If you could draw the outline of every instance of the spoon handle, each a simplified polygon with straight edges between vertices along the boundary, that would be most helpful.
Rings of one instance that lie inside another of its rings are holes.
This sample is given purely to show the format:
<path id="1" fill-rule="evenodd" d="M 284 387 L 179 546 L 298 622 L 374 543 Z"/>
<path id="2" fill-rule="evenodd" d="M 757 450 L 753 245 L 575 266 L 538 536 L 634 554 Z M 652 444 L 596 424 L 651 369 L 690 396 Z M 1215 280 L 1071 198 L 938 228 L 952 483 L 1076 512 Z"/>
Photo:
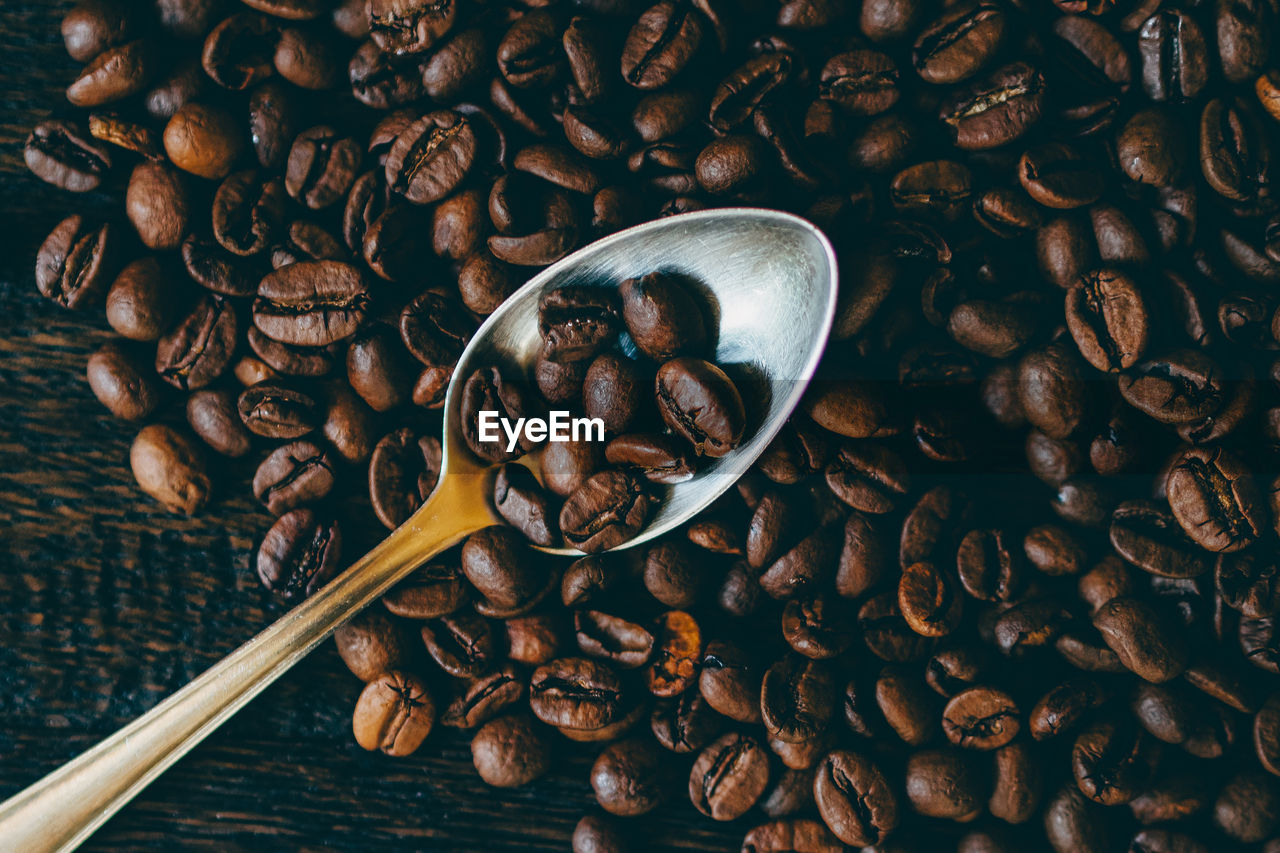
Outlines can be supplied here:
<path id="1" fill-rule="evenodd" d="M 0 805 L 0 847 L 31 853 L 73 850 L 155 779 L 324 640 L 337 627 L 435 555 L 494 520 L 481 491 L 482 480 L 473 474 L 444 476 L 428 502 L 376 548 L 269 627 L 142 716 Z"/>

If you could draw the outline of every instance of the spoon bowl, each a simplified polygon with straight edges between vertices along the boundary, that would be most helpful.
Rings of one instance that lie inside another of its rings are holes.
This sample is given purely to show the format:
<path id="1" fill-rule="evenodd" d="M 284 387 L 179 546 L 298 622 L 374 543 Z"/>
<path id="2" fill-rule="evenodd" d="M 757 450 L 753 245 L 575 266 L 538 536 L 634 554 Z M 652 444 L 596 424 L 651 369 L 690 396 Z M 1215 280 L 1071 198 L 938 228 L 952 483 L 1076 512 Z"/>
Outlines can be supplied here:
<path id="1" fill-rule="evenodd" d="M 742 392 L 750 418 L 744 443 L 722 458 L 701 460 L 694 478 L 673 486 L 653 487 L 658 506 L 644 530 L 618 548 L 638 546 L 679 526 L 717 498 L 751 467 L 793 411 L 818 363 L 833 320 L 837 293 L 837 268 L 833 249 L 824 235 L 809 222 L 787 213 L 751 207 L 692 212 L 636 226 L 595 242 L 542 271 L 513 294 L 481 325 L 460 357 L 445 401 L 444 468 L 441 476 L 476 473 L 484 465 L 471 454 L 461 434 L 461 387 L 473 370 L 495 364 L 529 377 L 541 345 L 538 324 L 538 303 L 544 293 L 567 285 L 617 287 L 623 280 L 659 271 L 686 279 L 710 308 L 716 330 L 714 360 L 729 372 Z M 573 548 L 541 548 L 545 553 L 579 555 Z M 623 349 L 634 349 L 626 338 Z"/>

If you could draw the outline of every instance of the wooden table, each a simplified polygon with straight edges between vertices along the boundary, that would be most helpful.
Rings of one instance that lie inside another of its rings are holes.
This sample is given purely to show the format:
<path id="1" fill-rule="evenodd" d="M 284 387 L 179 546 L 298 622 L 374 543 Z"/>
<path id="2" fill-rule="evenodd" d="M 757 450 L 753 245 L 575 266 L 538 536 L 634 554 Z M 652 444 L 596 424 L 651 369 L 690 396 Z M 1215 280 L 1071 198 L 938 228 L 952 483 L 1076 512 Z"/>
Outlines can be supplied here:
<path id="1" fill-rule="evenodd" d="M 62 49 L 57 20 L 71 2 L 5 2 L 0 8 L 0 468 L 0 798 L 12 794 L 157 703 L 278 615 L 281 607 L 262 589 L 250 566 L 251 553 L 271 520 L 246 497 L 247 468 L 233 466 L 212 509 L 194 520 L 170 516 L 139 492 L 127 467 L 128 447 L 136 428 L 112 418 L 94 398 L 83 376 L 87 353 L 113 336 L 100 311 L 73 314 L 39 297 L 31 277 L 36 247 L 69 208 L 119 209 L 118 195 L 71 196 L 35 180 L 23 166 L 21 148 L 31 125 L 65 103 L 63 89 L 77 69 Z M 359 749 L 350 733 L 350 711 L 360 688 L 328 643 L 155 784 L 94 837 L 85 849 L 311 849 L 567 850 L 574 823 L 595 804 L 587 779 L 591 750 L 566 746 L 551 775 L 522 790 L 507 792 L 484 787 L 472 768 L 467 736 L 441 726 L 416 756 L 395 760 Z M 628 823 L 638 849 L 736 850 L 752 818 L 715 826 L 680 796 L 668 811 Z"/>

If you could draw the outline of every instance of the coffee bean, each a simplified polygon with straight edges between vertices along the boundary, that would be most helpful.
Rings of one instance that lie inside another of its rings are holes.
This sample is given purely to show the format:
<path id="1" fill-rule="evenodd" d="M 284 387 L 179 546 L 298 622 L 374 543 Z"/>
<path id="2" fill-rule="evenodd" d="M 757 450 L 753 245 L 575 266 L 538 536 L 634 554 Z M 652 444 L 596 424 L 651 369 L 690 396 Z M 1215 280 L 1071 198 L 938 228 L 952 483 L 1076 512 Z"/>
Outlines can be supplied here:
<path id="1" fill-rule="evenodd" d="M 770 735 L 788 743 L 796 743 L 815 739 L 823 732 L 835 711 L 835 688 L 831 674 L 823 662 L 809 660 L 797 655 L 789 655 L 768 669 L 763 678 L 761 694 L 761 707 L 763 722 Z"/>
<path id="2" fill-rule="evenodd" d="M 605 448 L 605 458 L 610 464 L 634 469 L 652 483 L 675 484 L 688 481 L 694 476 L 695 469 L 685 446 L 667 435 L 656 433 L 622 435 L 611 440 Z"/>
<path id="3" fill-rule="evenodd" d="M 82 133 L 72 122 L 61 120 L 47 120 L 35 126 L 27 139 L 24 151 L 25 164 L 37 177 L 59 188 L 75 192 L 86 192 L 97 188 L 113 166 L 110 151 Z"/>
<path id="4" fill-rule="evenodd" d="M 1142 81 L 1144 90 L 1153 101 L 1179 101 L 1192 99 L 1203 89 L 1208 80 L 1209 62 L 1204 36 L 1194 18 L 1180 10 L 1168 9 L 1157 12 L 1142 24 L 1138 36 L 1138 44 L 1142 65 Z"/>
<path id="5" fill-rule="evenodd" d="M 399 623 L 378 608 L 370 608 L 357 614 L 334 631 L 334 640 L 340 657 L 354 675 L 367 683 L 372 682 L 385 672 L 397 670 L 407 658 L 407 650 L 404 633 Z"/>
<path id="6" fill-rule="evenodd" d="M 169 120 L 165 128 L 163 138 L 165 151 L 172 163 L 185 171 L 207 179 L 220 180 L 231 172 L 244 146 L 242 128 L 231 114 L 219 107 L 194 101 L 180 107 Z"/>
<path id="7" fill-rule="evenodd" d="M 898 100 L 900 94 L 898 86 L 899 73 L 895 63 L 888 55 L 875 50 L 854 50 L 831 57 L 822 69 L 818 91 L 820 97 L 830 100 L 854 115 L 876 115 L 890 109 Z"/>
<path id="8" fill-rule="evenodd" d="M 1072 765 L 1078 787 L 1089 798 L 1104 805 L 1119 805 L 1129 802 L 1146 786 L 1152 770 L 1153 758 L 1145 742 L 1146 735 L 1130 720 L 1117 723 L 1105 721 L 1093 725 L 1076 738 L 1072 751 Z"/>
<path id="9" fill-rule="evenodd" d="M 730 378 L 717 365 L 695 358 L 683 357 L 670 360 L 659 368 L 656 379 L 656 389 L 659 411 L 667 425 L 691 443 L 698 454 L 717 458 L 725 455 L 738 445 L 745 429 L 745 412 L 739 392 Z"/>
<path id="10" fill-rule="evenodd" d="M 971 76 L 992 58 L 999 47 L 1005 31 L 1005 18 L 999 6 L 987 3 L 961 5 L 945 13 L 924 28 L 914 44 L 913 65 L 922 79 L 935 84 L 957 83 Z"/>
<path id="11" fill-rule="evenodd" d="M 988 809 L 992 815 L 1012 824 L 1023 823 L 1030 819 L 1037 809 L 1043 783 L 1036 771 L 1036 759 L 1026 743 L 1014 742 L 995 751 L 995 764 L 993 788 L 988 804 Z"/>
<path id="12" fill-rule="evenodd" d="M 457 5 L 451 2 L 439 3 L 428 0 L 411 0 L 405 3 L 394 0 L 373 0 L 365 5 L 371 35 L 375 43 L 384 51 L 391 54 L 416 54 L 429 49 L 453 27 L 457 14 Z"/>
<path id="13" fill-rule="evenodd" d="M 256 498 L 264 504 L 271 513 L 278 516 L 298 506 L 319 501 L 329 494 L 335 482 L 334 465 L 327 453 L 312 442 L 301 440 L 284 445 L 271 453 L 259 466 L 253 478 L 253 492 Z"/>
<path id="14" fill-rule="evenodd" d="M 551 748 L 542 732 L 533 721 L 523 716 L 505 716 L 491 721 L 483 726 L 472 739 L 471 748 L 474 766 L 481 777 L 488 785 L 504 788 L 519 787 L 533 781 L 547 772 L 551 762 Z"/>
<path id="15" fill-rule="evenodd" d="M 742 849 L 748 853 L 783 853 L 783 851 L 804 850 L 816 853 L 835 853 L 842 848 L 841 842 L 820 822 L 808 819 L 774 821 L 758 826 L 749 831 L 744 838 Z"/>
<path id="16" fill-rule="evenodd" d="M 1152 683 L 1162 683 L 1180 674 L 1187 664 L 1187 648 L 1183 636 L 1172 630 L 1151 606 L 1135 598 L 1117 597 L 1100 607 L 1093 617 L 1093 622 L 1110 648 L 1117 654 L 1124 666 Z"/>
<path id="17" fill-rule="evenodd" d="M 80 309 L 96 302 L 107 287 L 107 280 L 110 275 L 114 244 L 109 224 L 92 224 L 75 213 L 58 224 L 40 246 L 36 259 L 35 276 L 37 287 L 42 295 L 67 308 Z"/>
<path id="18" fill-rule="evenodd" d="M 369 461 L 369 484 L 370 502 L 379 520 L 390 530 L 403 524 L 424 503 L 435 487 L 442 467 L 442 453 L 439 441 L 433 436 L 416 437 L 412 429 L 406 427 L 388 434 L 375 447 Z"/>
<path id="19" fill-rule="evenodd" d="M 119 344 L 107 343 L 92 354 L 89 359 L 86 372 L 91 390 L 101 403 L 115 415 L 126 420 L 142 420 L 151 414 L 160 403 L 162 391 L 153 374 L 145 369 L 137 359 Z"/>
<path id="20" fill-rule="evenodd" d="M 509 463 L 502 466 L 495 481 L 494 494 L 494 504 L 501 516 L 536 545 L 551 546 L 558 539 L 557 518 L 553 513 L 549 498 L 529 469 L 513 463 Z"/>
<path id="21" fill-rule="evenodd" d="M 980 811 L 984 797 L 979 776 L 969 757 L 957 750 L 947 749 L 930 749 L 916 752 L 908 758 L 906 768 L 906 795 L 916 812 L 927 817 L 942 818 L 963 821 L 970 819 Z"/>
<path id="22" fill-rule="evenodd" d="M 723 821 L 736 819 L 750 809 L 759 798 L 768 782 L 769 774 L 768 755 L 762 746 L 752 738 L 734 732 L 723 736 L 707 747 L 696 759 L 690 772 L 689 785 L 690 799 L 699 811 L 715 820 Z"/>
<path id="23" fill-rule="evenodd" d="M 368 299 L 368 291 L 363 277 L 355 267 L 336 261 L 308 261 L 287 266 L 267 274 L 260 283 L 253 309 L 253 324 L 269 338 L 284 344 L 315 347 L 328 345 L 351 336 L 362 321 Z"/>
<path id="24" fill-rule="evenodd" d="M 1216 552 L 1232 552 L 1248 546 L 1261 534 L 1265 524 L 1265 511 L 1251 473 L 1239 460 L 1221 448 L 1192 448 L 1183 453 L 1169 473 L 1167 492 L 1172 513 L 1189 537 L 1208 550 Z"/>
<path id="25" fill-rule="evenodd" d="M 865 757 L 846 750 L 836 750 L 826 755 L 818 766 L 814 779 L 814 799 L 824 823 L 844 843 L 856 845 L 873 845 L 881 843 L 898 826 L 898 801 L 895 793 L 878 767 Z"/>
<path id="26" fill-rule="evenodd" d="M 954 695 L 947 704 L 942 714 L 942 727 L 945 734 L 952 743 L 965 748 L 987 750 L 993 750 L 1004 746 L 1016 736 L 1021 726 L 1018 707 L 1004 691 L 988 687 L 974 687 Z"/>
<path id="27" fill-rule="evenodd" d="M 220 297 L 205 293 L 196 303 L 193 309 L 171 330 L 159 340 L 156 353 L 155 369 L 166 382 L 183 390 L 197 390 L 210 384 L 226 370 L 234 353 L 239 326 L 233 306 Z"/>
<path id="28" fill-rule="evenodd" d="M 698 50 L 703 36 L 703 20 L 695 10 L 669 0 L 661 0 L 642 13 L 627 35 L 622 51 L 621 66 L 624 79 L 633 86 L 646 91 L 664 86 L 684 69 Z"/>
<path id="29" fill-rule="evenodd" d="M 415 204 L 424 204 L 437 201 L 449 194 L 463 179 L 471 168 L 475 157 L 476 139 L 470 123 L 466 117 L 450 110 L 430 113 L 406 127 L 396 139 L 387 157 L 386 166 L 386 181 L 389 188 Z"/>
<path id="30" fill-rule="evenodd" d="M 506 381 L 497 367 L 477 369 L 465 382 L 461 406 L 463 436 L 471 451 L 483 460 L 493 463 L 511 461 L 533 450 L 534 442 L 522 431 L 515 447 L 508 449 L 507 444 L 500 436 L 497 440 L 482 440 L 480 420 L 482 412 L 496 412 L 498 417 L 514 423 L 533 413 L 533 408 L 524 391 L 517 383 Z M 561 528 L 569 535 L 562 513 Z"/>
<path id="31" fill-rule="evenodd" d="M 486 619 L 474 613 L 462 611 L 427 622 L 421 626 L 421 636 L 431 659 L 448 674 L 456 678 L 473 679 L 487 672 L 497 661 L 499 651 L 492 627 Z"/>
<path id="32" fill-rule="evenodd" d="M 559 515 L 559 525 L 567 544 L 588 553 L 610 549 L 634 537 L 642 528 L 649 514 L 651 499 L 639 481 L 633 475 L 610 470 L 594 474 L 567 498 Z"/>
<path id="33" fill-rule="evenodd" d="M 405 756 L 415 752 L 430 733 L 436 719 L 436 709 L 424 683 L 414 675 L 396 670 L 383 673 L 366 685 L 357 702 L 353 719 L 353 730 L 357 743 L 366 750 L 377 750 L 392 756 Z"/>
<path id="34" fill-rule="evenodd" d="M 1043 75 L 1028 63 L 1018 62 L 1000 68 L 981 80 L 971 83 L 944 99 L 939 109 L 939 117 L 947 127 L 953 143 L 963 151 L 983 150 L 1003 145 L 1021 137 L 1041 116 L 1045 85 Z"/>
<path id="35" fill-rule="evenodd" d="M 155 60 L 150 45 L 145 40 L 137 40 L 105 49 L 91 60 L 68 87 L 66 93 L 68 101 L 78 107 L 94 107 L 128 98 L 143 91 L 154 71 Z"/>
<path id="36" fill-rule="evenodd" d="M 297 600 L 314 592 L 334 577 L 341 567 L 341 533 L 337 522 L 322 518 L 311 509 L 294 509 L 279 518 L 266 534 L 258 552 L 256 566 L 259 577 L 267 588 L 282 595 L 287 600 Z"/>
<path id="37" fill-rule="evenodd" d="M 184 433 L 163 424 L 153 424 L 143 428 L 135 438 L 130 450 L 130 463 L 134 476 L 142 490 L 162 504 L 167 511 L 194 515 L 205 507 L 213 489 L 203 453 L 195 442 Z"/>

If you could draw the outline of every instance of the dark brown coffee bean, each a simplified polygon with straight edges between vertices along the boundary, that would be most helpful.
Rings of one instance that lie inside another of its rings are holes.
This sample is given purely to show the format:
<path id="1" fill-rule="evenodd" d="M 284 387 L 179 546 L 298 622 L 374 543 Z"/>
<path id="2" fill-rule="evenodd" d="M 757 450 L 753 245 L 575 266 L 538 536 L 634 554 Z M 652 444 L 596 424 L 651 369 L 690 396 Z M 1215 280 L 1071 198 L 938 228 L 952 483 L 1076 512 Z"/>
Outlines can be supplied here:
<path id="1" fill-rule="evenodd" d="M 244 146 L 243 128 L 233 115 L 219 107 L 197 102 L 183 104 L 166 125 L 163 138 L 165 151 L 172 163 L 185 171 L 207 179 L 220 180 L 230 174 Z"/>
<path id="2" fill-rule="evenodd" d="M 903 617 L 912 630 L 926 637 L 944 636 L 956 629 L 962 614 L 962 599 L 957 593 L 954 582 L 941 570 L 930 562 L 918 562 L 905 567 L 899 582 L 897 600 Z"/>
<path id="3" fill-rule="evenodd" d="M 404 523 L 426 500 L 435 488 L 442 466 L 442 453 L 439 440 L 432 436 L 416 437 L 411 428 L 405 427 L 388 434 L 374 448 L 369 464 L 369 486 L 370 502 L 379 520 L 390 530 Z"/>
<path id="4" fill-rule="evenodd" d="M 865 757 L 846 750 L 836 750 L 826 755 L 818 766 L 814 778 L 814 799 L 823 820 L 831 831 L 843 842 L 854 845 L 877 845 L 896 829 L 899 821 L 897 796 L 879 768 Z"/>
<path id="5" fill-rule="evenodd" d="M 467 599 L 467 588 L 460 570 L 456 564 L 445 562 L 433 562 L 420 569 L 383 596 L 382 602 L 389 611 L 397 616 L 420 620 L 431 619 L 450 614 L 459 608 Z"/>
<path id="6" fill-rule="evenodd" d="M 139 27 L 140 22 L 129 5 L 119 0 L 83 0 L 70 9 L 61 20 L 61 33 L 68 55 L 78 62 L 89 62 L 107 48 L 126 42 Z"/>
<path id="7" fill-rule="evenodd" d="M 1188 661 L 1188 654 L 1185 637 L 1171 628 L 1163 618 L 1149 605 L 1139 600 L 1126 597 L 1117 597 L 1100 607 L 1093 617 L 1093 623 L 1109 646 L 1127 668 L 1149 682 L 1162 683 L 1175 677 L 1185 669 Z"/>
<path id="8" fill-rule="evenodd" d="M 359 145 L 354 139 L 341 136 L 338 130 L 325 124 L 302 131 L 293 142 L 286 163 L 284 186 L 290 197 L 313 210 L 324 209 L 343 199 L 358 176 L 362 153 Z"/>
<path id="9" fill-rule="evenodd" d="M 785 606 L 782 617 L 782 636 L 794 650 L 807 657 L 814 659 L 827 659 L 835 657 L 847 649 L 853 640 L 850 622 L 839 600 L 818 597 L 809 601 L 791 600 Z"/>
<path id="10" fill-rule="evenodd" d="M 725 455 L 739 445 L 745 428 L 745 412 L 739 392 L 729 377 L 717 365 L 695 358 L 684 357 L 665 362 L 657 371 L 656 388 L 659 411 L 667 425 L 692 444 L 697 454 L 717 458 Z"/>
<path id="11" fill-rule="evenodd" d="M 154 411 L 161 401 L 162 391 L 152 372 L 148 370 L 130 353 L 117 343 L 109 342 L 101 347 L 90 356 L 86 371 L 89 384 L 96 398 L 117 417 L 135 421 L 144 419 Z"/>
<path id="12" fill-rule="evenodd" d="M 186 405 L 186 418 L 193 431 L 208 445 L 217 452 L 229 457 L 238 458 L 247 454 L 251 448 L 252 437 L 239 417 L 235 397 L 230 392 L 221 390 L 206 390 L 193 393 L 188 397 Z"/>
<path id="13" fill-rule="evenodd" d="M 707 746 L 694 762 L 689 779 L 689 795 L 695 807 L 704 814 L 718 821 L 732 820 L 741 816 L 753 806 L 765 789 L 769 776 L 768 752 L 752 738 L 736 733 L 729 733 Z"/>
<path id="14" fill-rule="evenodd" d="M 535 545 L 552 546 L 558 539 L 557 517 L 553 511 L 550 499 L 530 470 L 515 463 L 507 463 L 500 468 L 494 485 L 494 504 L 499 514 Z"/>
<path id="15" fill-rule="evenodd" d="M 205 293 L 198 301 L 190 313 L 158 342 L 155 364 L 156 370 L 166 382 L 183 390 L 195 390 L 205 387 L 219 377 L 226 369 L 235 351 L 238 324 L 233 306 L 220 297 Z"/>
<path id="16" fill-rule="evenodd" d="M 447 674 L 457 678 L 471 679 L 486 673 L 497 662 L 498 648 L 492 627 L 488 621 L 477 614 L 463 611 L 422 624 L 421 635 L 429 655 Z"/>
<path id="17" fill-rule="evenodd" d="M 273 74 L 272 56 L 279 33 L 275 25 L 269 18 L 249 12 L 240 12 L 224 19 L 211 30 L 205 39 L 201 55 L 202 65 L 208 77 L 223 88 L 239 91 L 244 90 Z"/>
<path id="18" fill-rule="evenodd" d="M 1043 76 L 1038 70 L 1022 61 L 998 69 L 982 80 L 969 84 L 946 98 L 940 106 L 939 116 L 946 126 L 955 145 L 962 150 L 983 150 L 1004 145 L 1022 136 L 1041 116 L 1045 85 Z"/>
<path id="19" fill-rule="evenodd" d="M 826 468 L 826 482 L 836 497 L 853 508 L 867 513 L 878 514 L 890 512 L 894 509 L 896 499 L 908 491 L 910 482 L 905 465 L 901 458 L 886 448 L 876 445 L 860 445 L 846 444 Z"/>
<path id="20" fill-rule="evenodd" d="M 544 775 L 550 767 L 552 758 L 551 746 L 543 732 L 533 721 L 523 716 L 505 716 L 491 721 L 483 726 L 472 739 L 471 748 L 474 765 L 482 780 L 491 786 L 509 788 L 522 786 Z"/>
<path id="21" fill-rule="evenodd" d="M 72 122 L 61 120 L 46 120 L 36 125 L 27 139 L 24 151 L 25 164 L 39 178 L 62 189 L 74 192 L 85 192 L 98 188 L 112 166 L 111 152 L 81 132 Z"/>
<path id="22" fill-rule="evenodd" d="M 835 685 L 825 662 L 810 660 L 792 653 L 769 668 L 764 675 L 761 690 L 761 709 L 763 722 L 770 735 L 786 743 L 797 743 L 817 739 L 826 728 L 835 710 Z"/>
<path id="23" fill-rule="evenodd" d="M 1197 577 L 1210 569 L 1210 561 L 1186 535 L 1171 514 L 1154 503 L 1145 501 L 1125 501 L 1113 511 L 1109 534 L 1111 542 L 1117 553 L 1128 562 L 1153 574 L 1164 577 L 1181 578 Z"/>
<path id="24" fill-rule="evenodd" d="M 473 681 L 464 693 L 453 702 L 441 717 L 443 725 L 460 728 L 476 728 L 524 699 L 525 686 L 517 668 L 509 664 L 500 669 Z"/>
<path id="25" fill-rule="evenodd" d="M 1138 46 L 1142 64 L 1142 83 L 1147 96 L 1155 101 L 1182 101 L 1194 98 L 1207 84 L 1209 73 L 1209 58 L 1203 33 L 1193 17 L 1183 11 L 1175 9 L 1164 9 L 1151 16 L 1142 24 L 1138 34 Z"/>
<path id="26" fill-rule="evenodd" d="M 1200 162 L 1204 178 L 1214 190 L 1227 199 L 1247 203 L 1257 200 L 1270 182 L 1271 146 L 1260 120 L 1244 100 L 1215 98 L 1205 105 L 1200 121 Z"/>
<path id="27" fill-rule="evenodd" d="M 641 531 L 649 513 L 651 500 L 641 483 L 633 476 L 619 471 L 602 471 L 592 476 L 567 498 L 559 516 L 560 528 L 568 545 L 590 553 L 611 549 L 632 538 Z"/>
<path id="28" fill-rule="evenodd" d="M 408 657 L 404 631 L 399 623 L 379 608 L 369 608 L 357 614 L 335 630 L 334 635 L 335 646 L 344 663 L 354 675 L 367 683 L 376 680 L 382 673 L 399 669 Z"/>
<path id="29" fill-rule="evenodd" d="M 358 699 L 354 713 L 352 728 L 356 741 L 362 748 L 372 751 L 377 750 L 391 756 L 406 756 L 416 751 L 429 735 L 436 718 L 435 705 L 424 683 L 414 675 L 395 670 L 379 674 L 368 683 Z"/>
<path id="30" fill-rule="evenodd" d="M 323 518 L 313 511 L 305 508 L 290 511 L 279 518 L 267 532 L 258 551 L 256 565 L 258 576 L 269 590 L 279 593 L 288 601 L 296 601 L 313 593 L 334 577 L 341 568 L 341 533 L 337 522 Z"/>
<path id="31" fill-rule="evenodd" d="M 821 822 L 808 819 L 778 820 L 755 827 L 746 834 L 741 850 L 745 853 L 780 853 L 803 850 L 813 853 L 836 853 L 844 847 L 838 838 Z"/>
<path id="32" fill-rule="evenodd" d="M 1072 751 L 1072 766 L 1078 787 L 1085 796 L 1104 805 L 1119 805 L 1129 802 L 1141 792 L 1150 779 L 1154 764 L 1154 757 L 1146 740 L 1146 735 L 1128 718 L 1118 722 L 1103 721 L 1093 725 L 1076 738 Z"/>
<path id="33" fill-rule="evenodd" d="M 1261 535 L 1266 525 L 1265 509 L 1250 470 L 1237 458 L 1221 448 L 1190 448 L 1182 454 L 1169 473 L 1167 492 L 1173 515 L 1189 536 L 1206 550 L 1217 552 L 1232 552 L 1247 547 Z"/>
<path id="34" fill-rule="evenodd" d="M 134 439 L 130 449 L 130 465 L 135 478 L 143 491 L 163 505 L 167 511 L 195 515 L 204 508 L 212 492 L 212 485 L 203 453 L 195 441 L 186 434 L 166 425 L 153 424 L 143 428 Z"/>
<path id="35" fill-rule="evenodd" d="M 611 464 L 633 469 L 653 483 L 674 484 L 691 480 L 696 470 L 685 447 L 671 436 L 657 433 L 621 435 L 610 441 L 605 450 L 605 458 Z"/>
<path id="36" fill-rule="evenodd" d="M 410 125 L 398 136 L 387 157 L 386 166 L 386 181 L 389 188 L 416 205 L 437 201 L 449 194 L 465 177 L 472 166 L 476 152 L 476 138 L 469 119 L 453 111 L 438 111 L 427 114 Z"/>
<path id="37" fill-rule="evenodd" d="M 130 263 L 118 275 L 107 293 L 106 312 L 108 322 L 116 332 L 129 339 L 143 341 L 157 340 L 167 331 L 174 317 L 179 295 L 173 283 L 155 257 L 145 257 Z"/>
<path id="38" fill-rule="evenodd" d="M 1043 783 L 1038 772 L 1037 761 L 1028 746 L 1022 742 L 1016 742 L 996 750 L 993 789 L 988 802 L 988 809 L 993 816 L 1012 824 L 1026 823 L 1038 809 Z"/>
<path id="39" fill-rule="evenodd" d="M 316 428 L 321 422 L 321 403 L 318 398 L 295 386 L 276 381 L 269 380 L 251 386 L 241 393 L 238 400 L 238 412 L 246 427 L 254 434 L 276 439 L 292 439 L 301 437 Z"/>
<path id="40" fill-rule="evenodd" d="M 255 497 L 264 504 L 271 513 L 278 516 L 298 506 L 316 502 L 327 496 L 332 489 L 335 481 L 334 465 L 327 452 L 312 442 L 301 440 L 280 447 L 264 459 L 255 473 L 252 486 Z"/>
<path id="41" fill-rule="evenodd" d="M 608 289 L 589 287 L 565 287 L 545 292 L 539 302 L 539 332 L 544 342 L 542 354 L 545 359 L 557 363 L 572 362 L 590 359 L 614 342 L 621 325 L 616 297 Z"/>
<path id="42" fill-rule="evenodd" d="M 640 15 L 628 34 L 623 47 L 621 61 L 622 74 L 628 83 L 640 89 L 649 90 L 663 87 L 682 71 L 698 50 L 703 36 L 703 20 L 697 10 L 669 0 L 661 0 Z"/>
<path id="43" fill-rule="evenodd" d="M 1017 735 L 1021 727 L 1018 707 L 1004 691 L 989 687 L 974 687 L 954 695 L 947 704 L 942 715 L 942 727 L 945 734 L 952 743 L 965 748 L 985 750 L 993 750 L 1004 746 Z"/>
<path id="44" fill-rule="evenodd" d="M 645 679 L 650 693 L 661 698 L 668 698 L 686 691 L 698 679 L 698 665 L 702 658 L 703 646 L 701 629 L 695 619 L 687 613 L 679 610 L 670 610 L 660 615 L 654 622 L 655 651 L 645 672 Z"/>
<path id="45" fill-rule="evenodd" d="M 155 62 L 150 44 L 144 40 L 138 40 L 105 49 L 88 63 L 66 90 L 67 99 L 76 107 L 94 107 L 124 99 L 144 91 L 153 73 Z"/>
<path id="46" fill-rule="evenodd" d="M 269 338 L 284 344 L 318 347 L 325 346 L 353 335 L 363 319 L 369 296 L 367 286 L 359 270 L 350 265 L 335 261 L 307 261 L 287 266 L 267 274 L 260 283 L 253 309 L 253 324 Z"/>
<path id="47" fill-rule="evenodd" d="M 980 777 L 969 756 L 957 750 L 930 749 L 916 752 L 909 757 L 906 766 L 906 780 L 905 785 L 907 797 L 915 811 L 923 816 L 963 821 L 972 819 L 981 809 L 985 796 Z"/>
<path id="48" fill-rule="evenodd" d="M 853 115 L 876 115 L 889 109 L 897 102 L 900 95 L 898 85 L 899 73 L 895 63 L 887 54 L 872 50 L 854 50 L 832 56 L 822 69 L 818 91 L 820 97 L 832 101 Z"/>
<path id="49" fill-rule="evenodd" d="M 533 673 L 530 683 L 530 703 L 534 714 L 545 723 L 559 727 L 586 730 L 599 729 L 620 719 L 625 712 L 622 706 L 625 697 L 622 683 L 609 667 L 602 663 L 582 658 L 563 658 L 540 667 Z"/>
<path id="50" fill-rule="evenodd" d="M 96 302 L 107 288 L 114 245 L 109 224 L 92 224 L 76 214 L 66 218 L 55 227 L 41 245 L 36 258 L 35 275 L 37 287 L 42 295 L 67 308 L 76 309 L 87 307 Z"/>
<path id="51" fill-rule="evenodd" d="M 914 43 L 913 64 L 918 74 L 929 83 L 940 84 L 956 83 L 971 76 L 991 59 L 1000 46 L 1005 31 L 1005 19 L 1000 7 L 989 3 L 959 4 L 926 26 Z"/>

